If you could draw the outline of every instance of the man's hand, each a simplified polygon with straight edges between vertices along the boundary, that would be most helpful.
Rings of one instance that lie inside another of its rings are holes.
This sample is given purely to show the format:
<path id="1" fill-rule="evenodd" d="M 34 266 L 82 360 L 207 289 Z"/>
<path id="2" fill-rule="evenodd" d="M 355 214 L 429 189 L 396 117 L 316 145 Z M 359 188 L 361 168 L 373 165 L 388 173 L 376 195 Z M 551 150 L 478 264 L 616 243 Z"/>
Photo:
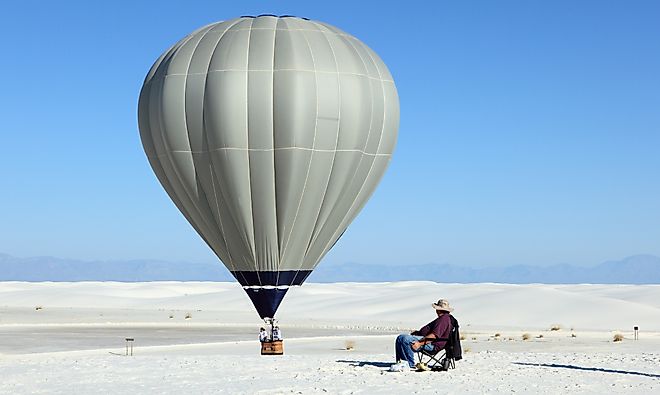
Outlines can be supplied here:
<path id="1" fill-rule="evenodd" d="M 413 350 L 417 350 L 425 344 L 419 341 L 414 341 L 416 342 L 412 342 L 411 345 L 413 349 Z"/>

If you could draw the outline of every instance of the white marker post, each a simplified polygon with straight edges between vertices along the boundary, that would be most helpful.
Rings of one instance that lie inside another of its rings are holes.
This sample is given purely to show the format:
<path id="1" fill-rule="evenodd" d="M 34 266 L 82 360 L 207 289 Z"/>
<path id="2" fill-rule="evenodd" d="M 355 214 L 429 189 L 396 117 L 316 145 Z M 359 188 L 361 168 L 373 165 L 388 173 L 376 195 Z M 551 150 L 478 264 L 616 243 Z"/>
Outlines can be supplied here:
<path id="1" fill-rule="evenodd" d="M 133 346 L 134 338 L 126 338 L 126 356 L 133 356 Z M 129 348 L 130 350 L 130 355 L 129 352 Z"/>

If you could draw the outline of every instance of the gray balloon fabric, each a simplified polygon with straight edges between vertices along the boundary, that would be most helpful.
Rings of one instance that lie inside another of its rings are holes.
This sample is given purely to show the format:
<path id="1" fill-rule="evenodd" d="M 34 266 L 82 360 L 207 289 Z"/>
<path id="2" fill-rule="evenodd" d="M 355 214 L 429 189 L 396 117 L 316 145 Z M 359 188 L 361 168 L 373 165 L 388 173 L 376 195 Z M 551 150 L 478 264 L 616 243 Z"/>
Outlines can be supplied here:
<path id="1" fill-rule="evenodd" d="M 138 113 L 140 135 L 148 159 L 157 177 L 175 204 L 205 241 L 245 288 L 257 291 L 251 298 L 274 300 L 273 305 L 261 308 L 260 315 L 272 317 L 288 286 L 300 285 L 339 238 L 367 201 L 385 172 L 395 146 L 399 121 L 398 95 L 391 75 L 381 59 L 358 39 L 328 24 L 295 17 L 243 17 L 206 26 L 190 34 L 161 55 L 149 71 L 140 94 Z"/>

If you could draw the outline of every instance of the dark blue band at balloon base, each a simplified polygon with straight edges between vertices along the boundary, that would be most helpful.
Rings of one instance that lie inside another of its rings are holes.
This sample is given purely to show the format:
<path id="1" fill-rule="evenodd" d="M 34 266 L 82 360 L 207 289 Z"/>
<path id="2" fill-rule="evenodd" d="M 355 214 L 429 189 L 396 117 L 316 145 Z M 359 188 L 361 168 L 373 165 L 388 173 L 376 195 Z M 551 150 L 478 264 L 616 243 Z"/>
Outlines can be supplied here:
<path id="1" fill-rule="evenodd" d="M 233 271 L 231 272 L 242 286 L 292 286 L 301 285 L 311 273 L 311 270 L 302 270 L 298 271 L 293 270 L 289 271 Z"/>

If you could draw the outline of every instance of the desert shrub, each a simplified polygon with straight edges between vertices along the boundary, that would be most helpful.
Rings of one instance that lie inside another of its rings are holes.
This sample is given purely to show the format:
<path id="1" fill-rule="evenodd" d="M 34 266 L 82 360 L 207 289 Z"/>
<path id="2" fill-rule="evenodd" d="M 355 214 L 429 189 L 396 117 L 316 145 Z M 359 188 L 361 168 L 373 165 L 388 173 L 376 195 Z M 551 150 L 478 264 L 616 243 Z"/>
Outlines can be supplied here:
<path id="1" fill-rule="evenodd" d="M 171 313 L 168 317 L 169 319 L 173 319 L 174 317 L 173 313 L 172 315 Z"/>
<path id="2" fill-rule="evenodd" d="M 500 333 L 496 333 L 495 332 L 494 337 L 498 338 L 502 335 Z"/>
<path id="3" fill-rule="evenodd" d="M 472 337 L 471 340 L 476 341 L 477 339 L 477 337 Z"/>
<path id="4" fill-rule="evenodd" d="M 466 336 L 463 334 L 460 335 L 460 340 L 462 341 L 466 339 Z"/>
<path id="5" fill-rule="evenodd" d="M 35 309 L 37 311 L 42 310 L 43 308 L 43 306 L 36 306 Z"/>
<path id="6" fill-rule="evenodd" d="M 575 333 L 571 333 L 571 337 L 573 338 L 577 337 Z"/>
<path id="7" fill-rule="evenodd" d="M 552 327 L 551 325 L 550 331 L 557 331 L 561 330 L 561 326 L 559 325 L 553 325 Z"/>
<path id="8" fill-rule="evenodd" d="M 528 333 L 524 333 L 522 336 L 522 340 L 526 341 L 527 340 L 531 339 L 531 335 Z"/>
<path id="9" fill-rule="evenodd" d="M 345 343 L 345 349 L 349 351 L 353 350 L 355 347 L 355 341 L 351 340 L 346 340 Z"/>
<path id="10" fill-rule="evenodd" d="M 186 313 L 185 317 L 183 318 L 187 320 L 192 318 L 192 314 L 190 313 Z"/>
<path id="11" fill-rule="evenodd" d="M 542 334 L 539 334 L 539 335 L 535 337 L 540 339 L 545 337 L 544 336 L 543 334 Z"/>
<path id="12" fill-rule="evenodd" d="M 616 333 L 613 337 L 613 342 L 619 342 L 623 341 L 624 337 L 622 334 L 618 333 Z"/>
<path id="13" fill-rule="evenodd" d="M 470 352 L 471 352 L 471 348 L 469 347 L 465 347 L 467 348 L 463 348 L 463 352 L 467 353 Z"/>

